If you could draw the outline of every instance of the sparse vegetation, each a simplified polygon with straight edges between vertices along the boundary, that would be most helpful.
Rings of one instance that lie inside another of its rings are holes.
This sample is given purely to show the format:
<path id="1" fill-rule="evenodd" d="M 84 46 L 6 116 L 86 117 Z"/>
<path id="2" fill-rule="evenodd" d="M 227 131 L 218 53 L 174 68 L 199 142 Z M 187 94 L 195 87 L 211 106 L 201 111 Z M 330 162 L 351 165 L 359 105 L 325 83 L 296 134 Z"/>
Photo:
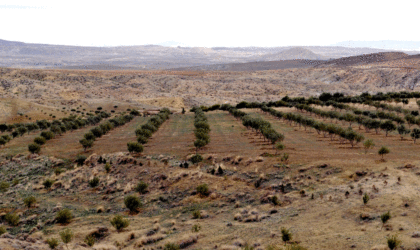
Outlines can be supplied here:
<path id="1" fill-rule="evenodd" d="M 135 190 L 141 194 L 143 194 L 147 193 L 148 184 L 144 183 L 146 182 L 140 181 L 137 185 L 135 189 Z"/>
<path id="2" fill-rule="evenodd" d="M 45 189 L 50 189 L 52 186 L 54 182 L 54 181 L 50 179 L 46 179 L 42 184 L 43 184 Z"/>
<path id="3" fill-rule="evenodd" d="M 67 228 L 67 229 L 64 230 L 60 232 L 60 235 L 61 239 L 66 246 L 68 250 L 68 242 L 69 244 L 72 240 L 74 235 L 72 231 L 73 230 L 71 230 Z"/>
<path id="4" fill-rule="evenodd" d="M 379 149 L 378 154 L 381 155 L 381 159 L 383 160 L 384 155 L 390 153 L 390 151 L 387 147 L 383 146 Z"/>
<path id="5" fill-rule="evenodd" d="M 70 210 L 68 209 L 63 209 L 59 211 L 58 211 L 55 220 L 56 218 L 57 223 L 63 224 L 67 224 L 70 223 L 73 217 L 73 216 Z"/>
<path id="6" fill-rule="evenodd" d="M 180 248 L 181 247 L 177 244 L 173 243 L 166 243 L 163 248 L 163 250 L 179 250 Z"/>
<path id="7" fill-rule="evenodd" d="M 58 240 L 55 238 L 49 238 L 51 239 L 47 239 L 46 241 L 50 249 L 55 249 L 59 244 Z"/>
<path id="8" fill-rule="evenodd" d="M 380 217 L 383 224 L 382 227 L 384 226 L 387 221 L 391 218 L 390 212 L 388 210 L 388 212 L 381 215 Z"/>
<path id="9" fill-rule="evenodd" d="M 118 232 L 120 232 L 125 228 L 129 226 L 129 221 L 128 219 L 124 219 L 121 215 L 118 215 L 114 216 L 110 222 L 111 222 L 111 225 L 115 227 Z"/>
<path id="10" fill-rule="evenodd" d="M 10 186 L 11 185 L 7 182 L 3 181 L 1 182 L 0 183 L 0 192 L 6 192 Z"/>
<path id="11" fill-rule="evenodd" d="M 6 233 L 7 231 L 5 227 L 1 226 L 0 227 L 0 236 Z"/>
<path id="12" fill-rule="evenodd" d="M 397 249 L 401 244 L 402 243 L 401 240 L 399 240 L 397 235 L 392 235 L 388 237 L 387 238 L 387 244 L 389 248 L 389 249 L 394 250 L 392 249 Z"/>
<path id="13" fill-rule="evenodd" d="M 89 246 L 92 247 L 95 243 L 95 237 L 94 237 L 91 235 L 87 235 L 85 238 L 84 242 Z"/>
<path id="14" fill-rule="evenodd" d="M 95 177 L 88 181 L 89 186 L 93 188 L 99 185 L 99 179 L 96 175 Z"/>
<path id="15" fill-rule="evenodd" d="M 36 198 L 33 196 L 28 196 L 30 197 L 26 197 L 24 200 L 24 203 L 25 205 L 28 209 L 31 208 L 32 205 L 36 203 Z"/>
<path id="16" fill-rule="evenodd" d="M 199 184 L 201 185 L 197 186 L 197 193 L 202 196 L 208 196 L 210 194 L 209 189 L 207 184 Z"/>
<path id="17" fill-rule="evenodd" d="M 137 197 L 133 195 L 129 195 L 124 198 L 124 203 L 126 207 L 131 211 L 129 212 L 137 212 L 140 207 L 142 206 L 142 202 L 141 202 L 140 198 Z"/>
<path id="18" fill-rule="evenodd" d="M 282 239 L 285 244 L 290 241 L 292 240 L 292 233 L 287 229 L 283 227 L 281 229 Z"/>
<path id="19" fill-rule="evenodd" d="M 364 205 L 366 205 L 370 199 L 369 195 L 366 193 L 365 193 L 362 198 Z"/>
<path id="20" fill-rule="evenodd" d="M 7 223 L 12 226 L 18 226 L 20 219 L 19 215 L 18 215 L 15 213 L 10 213 L 6 214 L 4 218 Z"/>

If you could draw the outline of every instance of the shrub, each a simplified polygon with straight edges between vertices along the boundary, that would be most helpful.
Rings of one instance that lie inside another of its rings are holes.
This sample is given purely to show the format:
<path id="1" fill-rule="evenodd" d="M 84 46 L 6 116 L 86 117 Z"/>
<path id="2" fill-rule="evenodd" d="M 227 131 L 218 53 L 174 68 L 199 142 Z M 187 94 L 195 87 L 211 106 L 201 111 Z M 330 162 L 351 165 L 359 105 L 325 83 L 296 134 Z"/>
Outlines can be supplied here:
<path id="1" fill-rule="evenodd" d="M 192 157 L 191 158 L 191 162 L 194 164 L 198 163 L 202 161 L 203 161 L 203 157 L 201 155 L 197 154 Z"/>
<path id="2" fill-rule="evenodd" d="M 280 202 L 277 196 L 275 196 L 277 195 L 273 196 L 271 200 L 272 202 L 275 206 L 280 205 Z"/>
<path id="3" fill-rule="evenodd" d="M 91 132 L 89 132 L 85 134 L 84 137 L 86 140 L 95 140 L 95 135 Z"/>
<path id="4" fill-rule="evenodd" d="M 395 249 L 399 246 L 401 245 L 401 240 L 398 239 L 397 235 L 393 235 L 388 237 L 387 238 L 387 242 L 388 246 L 391 250 Z"/>
<path id="5" fill-rule="evenodd" d="M 373 148 L 375 145 L 372 139 L 368 139 L 363 143 L 365 150 L 365 154 L 367 153 L 369 149 Z"/>
<path id="6" fill-rule="evenodd" d="M 34 140 L 35 143 L 39 145 L 41 145 L 45 144 L 46 140 L 44 137 L 36 137 Z"/>
<path id="7" fill-rule="evenodd" d="M 113 226 L 114 226 L 118 232 L 121 232 L 124 228 L 128 227 L 129 223 L 129 221 L 128 219 L 124 219 L 121 215 L 117 215 L 110 221 L 112 225 Z"/>
<path id="8" fill-rule="evenodd" d="M 142 144 L 141 144 L 137 142 L 128 142 L 127 145 L 128 151 L 131 153 L 136 152 L 134 153 L 139 153 L 143 152 L 144 149 Z"/>
<path id="9" fill-rule="evenodd" d="M 390 151 L 387 147 L 383 146 L 379 149 L 378 153 L 380 156 L 381 154 L 382 160 L 384 155 L 389 153 Z"/>
<path id="10" fill-rule="evenodd" d="M 46 241 L 50 248 L 51 249 L 55 249 L 59 244 L 58 240 L 54 238 L 49 238 L 51 239 L 47 239 Z"/>
<path id="11" fill-rule="evenodd" d="M 166 243 L 164 246 L 163 250 L 179 250 L 180 248 L 181 247 L 177 244 L 173 243 Z"/>
<path id="12" fill-rule="evenodd" d="M 78 166 L 82 166 L 85 161 L 87 158 L 86 156 L 82 155 L 78 155 L 76 158 L 75 162 L 76 162 Z"/>
<path id="13" fill-rule="evenodd" d="M 40 145 L 36 143 L 33 143 L 28 145 L 28 149 L 31 153 L 35 154 L 33 153 L 39 153 L 41 149 L 41 146 Z"/>
<path id="14" fill-rule="evenodd" d="M 145 136 L 141 135 L 140 134 L 137 138 L 138 143 L 142 144 L 146 144 L 148 142 L 148 138 Z"/>
<path id="15" fill-rule="evenodd" d="M 135 189 L 135 190 L 141 194 L 143 194 L 147 193 L 148 184 L 144 183 L 146 182 L 140 181 L 137 185 Z"/>
<path id="16" fill-rule="evenodd" d="M 44 139 L 49 140 L 53 138 L 54 138 L 54 133 L 50 131 L 45 131 L 41 132 L 40 136 L 46 138 Z"/>
<path id="17" fill-rule="evenodd" d="M 287 229 L 283 227 L 284 228 L 281 228 L 282 239 L 285 243 L 289 242 L 292 238 L 292 233 Z"/>
<path id="18" fill-rule="evenodd" d="M 362 199 L 363 199 L 363 203 L 366 205 L 368 202 L 370 198 L 367 193 L 365 193 Z"/>
<path id="19" fill-rule="evenodd" d="M 25 197 L 24 202 L 25 206 L 29 209 L 32 205 L 36 203 L 36 198 L 34 196 L 30 196 L 26 198 Z"/>
<path id="20" fill-rule="evenodd" d="M 54 171 L 56 175 L 59 175 L 64 171 L 60 168 L 55 168 L 55 170 Z"/>
<path id="21" fill-rule="evenodd" d="M 60 231 L 60 236 L 63 242 L 64 243 L 65 243 L 67 247 L 67 244 L 72 240 L 74 235 L 72 231 L 71 230 L 67 228 L 68 229 L 66 229 L 61 232 Z"/>
<path id="22" fill-rule="evenodd" d="M 54 182 L 54 181 L 50 179 L 46 179 L 43 183 L 45 189 L 47 189 L 51 188 L 51 187 Z"/>
<path id="23" fill-rule="evenodd" d="M 93 140 L 89 140 L 85 138 L 81 139 L 79 142 L 82 146 L 85 152 L 87 151 L 87 149 L 92 147 L 94 143 L 94 141 Z"/>
<path id="24" fill-rule="evenodd" d="M 15 178 L 12 182 L 12 185 L 15 186 L 19 184 L 19 179 Z"/>
<path id="25" fill-rule="evenodd" d="M 383 228 L 383 226 L 391 217 L 389 210 L 388 212 L 381 215 L 380 217 L 383 224 L 382 226 Z"/>
<path id="26" fill-rule="evenodd" d="M 5 219 L 8 224 L 12 226 L 17 226 L 19 223 L 20 218 L 19 217 L 16 213 L 9 213 L 5 215 Z"/>
<path id="27" fill-rule="evenodd" d="M 99 182 L 99 178 L 95 176 L 94 178 L 88 181 L 90 187 L 93 187 L 91 188 L 98 186 Z"/>
<path id="28" fill-rule="evenodd" d="M 200 210 L 194 210 L 192 213 L 193 218 L 196 219 L 201 219 L 202 218 Z"/>
<path id="29" fill-rule="evenodd" d="M 106 172 L 109 173 L 111 169 L 111 165 L 108 163 L 106 163 L 104 167 Z"/>
<path id="30" fill-rule="evenodd" d="M 0 183 L 0 192 L 6 192 L 10 186 L 10 184 L 4 181 L 3 181 L 1 182 Z"/>
<path id="31" fill-rule="evenodd" d="M 85 238 L 84 242 L 89 246 L 93 246 L 95 242 L 95 238 L 91 235 L 87 235 Z"/>
<path id="32" fill-rule="evenodd" d="M 197 189 L 197 193 L 198 193 L 202 196 L 208 196 L 209 194 L 209 189 L 207 184 L 201 184 L 195 189 Z"/>
<path id="33" fill-rule="evenodd" d="M 200 231 L 201 230 L 201 226 L 198 224 L 196 224 L 192 226 L 192 232 L 195 233 Z"/>
<path id="34" fill-rule="evenodd" d="M 5 233 L 7 232 L 5 227 L 1 226 L 0 227 L 0 236 Z"/>
<path id="35" fill-rule="evenodd" d="M 56 218 L 57 223 L 63 224 L 67 224 L 70 223 L 73 217 L 71 211 L 68 209 L 61 209 L 57 214 L 55 220 Z"/>
<path id="36" fill-rule="evenodd" d="M 124 198 L 124 203 L 127 208 L 132 212 L 134 212 L 138 210 L 142 205 L 140 198 L 137 197 L 132 195 L 130 195 Z"/>

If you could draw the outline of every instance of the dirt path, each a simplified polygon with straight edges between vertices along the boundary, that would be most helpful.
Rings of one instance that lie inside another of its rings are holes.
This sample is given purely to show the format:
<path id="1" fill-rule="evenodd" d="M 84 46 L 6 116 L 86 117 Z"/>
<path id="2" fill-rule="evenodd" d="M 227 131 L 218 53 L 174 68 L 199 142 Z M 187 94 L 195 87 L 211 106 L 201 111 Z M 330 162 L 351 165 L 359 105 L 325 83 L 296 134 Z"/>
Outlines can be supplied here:
<path id="1" fill-rule="evenodd" d="M 186 114 L 184 115 L 178 114 L 170 116 L 169 120 L 165 121 L 161 126 L 156 133 L 154 133 L 145 146 L 144 153 L 146 155 L 175 155 L 181 158 L 185 157 L 189 154 L 195 152 L 193 144 L 195 137 L 193 132 L 194 128 L 193 124 L 194 116 L 193 114 Z"/>

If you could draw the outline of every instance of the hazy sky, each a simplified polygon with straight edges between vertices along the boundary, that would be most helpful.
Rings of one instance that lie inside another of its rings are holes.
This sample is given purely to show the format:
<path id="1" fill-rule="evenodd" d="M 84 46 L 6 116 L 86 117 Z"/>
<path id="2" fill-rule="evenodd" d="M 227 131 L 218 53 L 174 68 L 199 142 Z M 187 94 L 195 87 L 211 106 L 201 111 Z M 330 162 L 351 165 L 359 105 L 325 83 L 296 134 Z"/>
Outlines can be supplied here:
<path id="1" fill-rule="evenodd" d="M 174 41 L 191 46 L 213 47 L 218 46 L 278 46 L 301 45 L 328 45 L 347 40 L 395 40 L 420 41 L 420 34 L 417 30 L 418 16 L 416 1 L 387 1 L 365 0 L 359 1 L 335 0 L 331 1 L 315 0 L 304 1 L 294 0 L 260 1 L 200 0 L 186 1 L 180 0 L 100 1 L 86 0 L 82 1 L 14 0 L 0 0 L 0 20 L 1 24 L 0 39 L 37 43 L 95 46 L 108 46 L 154 44 L 170 41 Z"/>

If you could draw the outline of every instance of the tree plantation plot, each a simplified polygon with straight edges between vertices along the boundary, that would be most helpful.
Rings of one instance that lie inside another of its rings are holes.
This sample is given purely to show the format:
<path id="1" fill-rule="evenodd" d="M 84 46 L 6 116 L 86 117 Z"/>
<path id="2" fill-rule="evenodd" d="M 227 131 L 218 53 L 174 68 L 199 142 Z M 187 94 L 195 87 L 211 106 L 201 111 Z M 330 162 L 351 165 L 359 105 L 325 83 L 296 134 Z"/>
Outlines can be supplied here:
<path id="1" fill-rule="evenodd" d="M 228 250 L 251 249 L 285 250 L 298 249 L 399 249 L 417 249 L 419 206 L 418 192 L 420 168 L 420 120 L 414 105 L 406 106 L 389 100 L 408 99 L 413 102 L 415 97 L 393 93 L 349 97 L 339 93 L 325 94 L 315 97 L 306 98 L 282 96 L 277 100 L 263 102 L 245 102 L 187 106 L 182 108 L 162 107 L 148 110 L 127 108 L 123 110 L 116 104 L 107 104 L 107 109 L 113 109 L 109 117 L 98 118 L 92 123 L 84 123 L 81 119 L 90 119 L 101 114 L 103 105 L 97 107 L 96 114 L 75 116 L 67 122 L 53 122 L 42 131 L 24 133 L 0 147 L 0 248 L 8 249 L 8 245 L 29 246 L 35 249 L 179 249 L 217 249 Z M 121 84 L 132 83 L 120 75 Z M 28 147 L 29 143 L 39 145 L 40 149 Z M 380 106 L 375 102 L 385 103 L 390 106 Z"/>

